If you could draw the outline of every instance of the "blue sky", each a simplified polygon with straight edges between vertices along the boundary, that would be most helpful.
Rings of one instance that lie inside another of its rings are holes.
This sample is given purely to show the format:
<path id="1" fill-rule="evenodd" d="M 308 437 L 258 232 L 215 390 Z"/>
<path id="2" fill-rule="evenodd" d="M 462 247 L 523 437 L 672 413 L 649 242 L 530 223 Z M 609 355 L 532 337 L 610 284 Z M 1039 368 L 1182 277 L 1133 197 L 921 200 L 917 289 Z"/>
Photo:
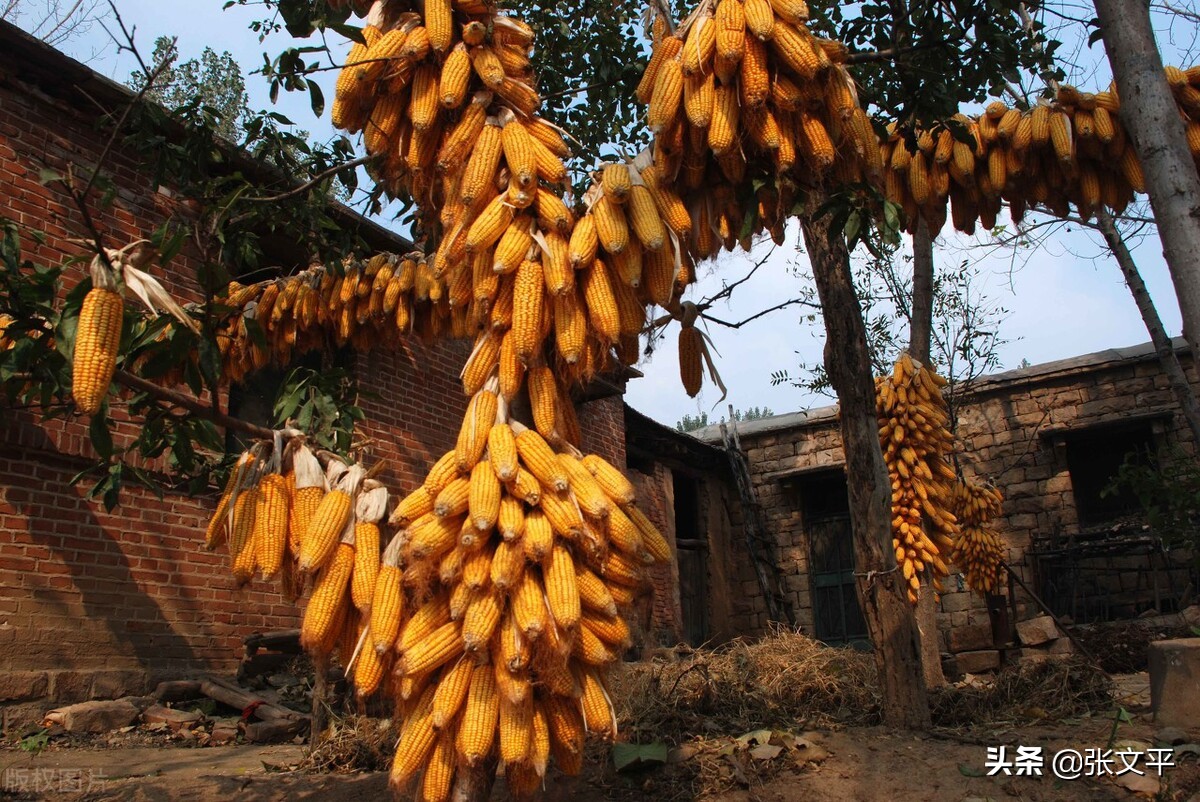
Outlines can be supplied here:
<path id="1" fill-rule="evenodd" d="M 946 228 L 934 251 L 939 267 L 953 268 L 968 258 L 981 266 L 987 296 L 1010 311 L 999 331 L 1010 342 L 1001 349 L 1002 366 L 1012 369 L 1025 360 L 1036 363 L 1148 340 L 1147 333 L 1115 264 L 1106 255 L 1098 237 L 1079 231 L 1058 231 L 1039 248 L 1017 253 L 988 248 L 990 237 L 965 238 Z M 823 328 L 801 322 L 802 311 L 793 306 L 734 331 L 711 325 L 708 330 L 718 351 L 717 364 L 730 396 L 718 405 L 719 391 L 707 384 L 698 399 L 688 399 L 679 382 L 674 331 L 640 367 L 646 377 L 629 383 L 627 402 L 654 418 L 670 425 L 684 415 L 706 412 L 715 420 L 730 402 L 736 407 L 765 406 L 782 413 L 830 403 L 828 398 L 809 396 L 788 385 L 771 386 L 770 373 L 821 359 Z M 282 33 L 261 44 L 247 25 L 263 13 L 262 5 L 237 6 L 222 12 L 222 0 L 117 0 L 125 24 L 136 27 L 136 41 L 147 58 L 158 35 L 177 35 L 182 58 L 196 57 L 206 45 L 231 52 L 246 70 L 261 65 L 263 52 L 282 49 L 289 37 Z M 789 229 L 788 244 L 775 250 L 767 264 L 726 303 L 711 311 L 726 320 L 743 319 L 794 294 L 801 284 L 788 267 L 804 255 L 796 253 L 797 228 Z M 1133 253 L 1170 334 L 1180 333 L 1178 308 L 1157 238 L 1152 235 L 1137 244 Z M 98 25 L 63 45 L 64 50 L 103 74 L 123 82 L 137 66 L 131 55 L 118 51 Z M 750 254 L 726 254 L 698 269 L 702 278 L 692 293 L 698 300 L 739 277 L 769 249 L 770 242 Z M 1100 46 L 1064 48 L 1081 88 L 1105 88 L 1110 75 Z M 282 95 L 276 108 L 319 139 L 334 135 L 327 119 L 314 119 L 304 95 Z M 1180 26 L 1159 38 L 1167 63 L 1185 63 L 1195 33 Z M 252 107 L 270 106 L 265 82 L 252 75 L 246 80 Z M 330 100 L 336 73 L 326 72 L 319 78 Z M 29 16 L 17 22 L 27 26 L 44 4 L 31 1 Z M 338 55 L 347 48 L 333 36 L 330 41 Z"/>

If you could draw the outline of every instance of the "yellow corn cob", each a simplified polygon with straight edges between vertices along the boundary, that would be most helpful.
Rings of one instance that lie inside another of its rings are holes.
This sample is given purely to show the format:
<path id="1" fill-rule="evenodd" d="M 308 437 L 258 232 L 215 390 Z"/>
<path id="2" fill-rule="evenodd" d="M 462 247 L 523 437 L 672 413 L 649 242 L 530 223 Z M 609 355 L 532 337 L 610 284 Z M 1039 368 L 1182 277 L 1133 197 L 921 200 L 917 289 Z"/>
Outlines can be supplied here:
<path id="1" fill-rule="evenodd" d="M 581 607 L 574 562 L 568 549 L 560 544 L 555 544 L 549 556 L 545 572 L 546 592 L 550 612 L 556 625 L 563 630 L 570 631 L 577 627 L 581 618 Z"/>
<path id="2" fill-rule="evenodd" d="M 617 612 L 617 607 L 607 585 L 593 572 L 582 566 L 576 566 L 576 580 L 582 608 L 586 610 L 591 610 L 606 616 L 615 616 Z"/>
<path id="3" fill-rule="evenodd" d="M 528 365 L 538 351 L 542 340 L 542 317 L 544 313 L 545 280 L 540 262 L 532 261 L 527 259 L 522 261 L 516 272 L 514 287 L 513 316 L 511 335 L 514 339 L 515 354 L 521 362 Z"/>
<path id="4" fill-rule="evenodd" d="M 529 760 L 538 777 L 544 776 L 550 755 L 550 737 L 549 726 L 543 706 L 535 702 L 531 728 L 531 736 Z"/>
<path id="5" fill-rule="evenodd" d="M 543 235 L 544 241 L 542 263 L 544 278 L 547 292 L 554 296 L 561 296 L 570 292 L 574 286 L 574 275 L 569 259 L 569 247 L 567 241 L 556 232 L 551 231 Z"/>
<path id="6" fill-rule="evenodd" d="M 446 498 L 446 504 L 461 504 L 462 510 L 451 515 L 443 516 L 432 514 L 424 516 L 413 523 L 409 529 L 409 539 L 406 548 L 413 557 L 435 559 L 452 549 L 458 540 L 462 522 L 461 514 L 466 511 L 466 501 L 469 483 L 464 479 L 454 479 L 438 497 L 451 493 Z"/>
<path id="7" fill-rule="evenodd" d="M 599 240 L 594 217 L 590 215 L 586 215 L 578 221 L 571 235 L 569 245 L 569 258 L 571 266 L 577 270 L 590 265 L 595 258 L 599 244 Z"/>
<path id="8" fill-rule="evenodd" d="M 365 614 L 369 611 L 372 603 L 380 565 L 380 533 L 378 525 L 372 522 L 358 522 L 355 526 L 355 563 L 353 571 L 351 590 L 351 598 L 354 605 L 359 611 Z"/>
<path id="9" fill-rule="evenodd" d="M 370 625 L 373 649 L 382 655 L 390 651 L 395 642 L 402 620 L 404 599 L 401 587 L 401 574 L 398 567 L 384 564 L 377 574 L 371 606 Z"/>
<path id="10" fill-rule="evenodd" d="M 463 653 L 463 639 L 458 624 L 451 621 L 441 626 L 415 644 L 403 647 L 400 653 L 397 669 L 401 674 L 413 676 L 434 670 Z"/>
<path id="11" fill-rule="evenodd" d="M 554 319 L 557 349 L 563 360 L 569 364 L 576 364 L 584 352 L 587 329 L 587 321 L 577 289 L 573 289 L 570 293 L 554 298 Z"/>
<path id="12" fill-rule="evenodd" d="M 608 253 L 615 254 L 619 253 L 629 245 L 629 237 L 628 224 L 624 212 L 620 206 L 605 195 L 600 197 L 593 207 L 589 216 L 593 218 L 599 243 Z"/>
<path id="13" fill-rule="evenodd" d="M 553 451 L 543 437 L 535 431 L 526 429 L 516 434 L 515 439 L 521 462 L 536 479 L 547 487 L 561 492 L 567 490 L 569 483 L 566 474 Z"/>
<path id="14" fill-rule="evenodd" d="M 470 479 L 461 477 L 451 480 L 439 494 L 434 503 L 434 515 L 438 518 L 456 517 L 467 511 L 469 502 L 470 486 Z"/>
<path id="15" fill-rule="evenodd" d="M 502 340 L 498 373 L 500 394 L 506 401 L 511 402 L 520 390 L 524 375 L 524 366 L 516 353 L 516 338 L 508 331 Z M 508 298 L 512 298 L 511 291 Z"/>
<path id="16" fill-rule="evenodd" d="M 526 516 L 525 533 L 521 543 L 527 559 L 533 562 L 542 562 L 550 553 L 553 546 L 554 538 L 553 528 L 544 513 L 539 509 L 533 509 Z"/>
<path id="17" fill-rule="evenodd" d="M 208 525 L 205 538 L 206 548 L 212 550 L 224 544 L 227 536 L 229 505 L 234 491 L 248 467 L 253 463 L 253 457 L 249 452 L 245 452 L 239 458 L 231 470 L 225 487 L 216 509 Z"/>
<path id="18" fill-rule="evenodd" d="M 443 170 L 449 170 L 458 164 L 462 158 L 468 154 L 482 134 L 486 124 L 486 106 L 490 98 L 490 93 L 475 93 L 456 124 L 450 129 L 443 142 L 437 156 L 438 167 Z"/>
<path id="19" fill-rule="evenodd" d="M 329 634 L 332 627 L 337 620 L 347 596 L 347 588 L 354 565 L 354 547 L 343 543 L 338 545 L 333 558 L 319 576 L 304 613 L 301 631 L 301 642 L 307 649 L 322 643 Z"/>
<path id="20" fill-rule="evenodd" d="M 499 274 L 509 273 L 515 271 L 525 257 L 534 241 L 530 233 L 530 225 L 531 221 L 526 215 L 517 215 L 505 231 L 497 244 L 493 258 L 493 271 Z"/>
<path id="21" fill-rule="evenodd" d="M 501 600 L 494 591 L 483 591 L 474 595 L 468 605 L 463 619 L 461 641 L 468 652 L 477 652 L 485 649 L 500 621 L 501 613 Z"/>
<path id="22" fill-rule="evenodd" d="M 358 698 L 363 699 L 373 694 L 380 686 L 386 667 L 379 654 L 373 649 L 368 647 L 360 651 L 354 667 L 354 683 Z"/>
<path id="23" fill-rule="evenodd" d="M 502 137 L 499 123 L 493 118 L 489 118 L 478 133 L 476 141 L 471 144 L 470 157 L 467 162 L 460 186 L 460 198 L 465 206 L 472 206 L 482 195 L 486 186 L 493 181 L 502 153 Z"/>
<path id="24" fill-rule="evenodd" d="M 475 528 L 481 531 L 490 530 L 497 522 L 500 510 L 501 489 L 499 480 L 488 459 L 483 459 L 474 466 L 469 483 L 469 516 Z"/>
<path id="25" fill-rule="evenodd" d="M 674 233 L 681 237 L 685 237 L 691 229 L 691 219 L 686 207 L 678 195 L 668 187 L 661 184 L 657 168 L 651 164 L 641 169 L 640 175 L 646 187 L 654 199 L 663 221 Z"/>
<path id="26" fill-rule="evenodd" d="M 714 154 L 719 156 L 729 151 L 737 140 L 739 112 L 739 101 L 737 89 L 733 86 L 718 86 L 715 91 L 713 114 L 707 135 L 707 144 Z"/>
<path id="27" fill-rule="evenodd" d="M 546 604 L 541 583 L 534 570 L 524 570 L 521 580 L 511 598 L 511 608 L 515 623 L 527 639 L 537 639 L 546 628 Z"/>
<path id="28" fill-rule="evenodd" d="M 411 714 L 406 720 L 398 743 L 390 772 L 389 785 L 394 793 L 399 795 L 415 775 L 426 765 L 428 757 L 433 750 L 438 736 L 432 725 L 432 702 L 436 686 L 431 685 L 425 689 Z"/>
<path id="29" fill-rule="evenodd" d="M 651 191 L 642 183 L 632 187 L 628 208 L 628 216 L 635 234 L 643 246 L 649 250 L 657 250 L 665 244 L 667 236 L 664 224 Z"/>
<path id="30" fill-rule="evenodd" d="M 686 35 L 681 53 L 681 64 L 684 73 L 688 75 L 711 69 L 711 65 L 716 45 L 716 25 L 713 18 L 710 14 L 704 14 L 694 20 Z"/>
<path id="31" fill-rule="evenodd" d="M 486 758 L 491 750 L 495 738 L 499 713 L 499 700 L 492 666 L 482 665 L 473 670 L 470 687 L 456 739 L 457 750 L 461 759 L 471 766 Z"/>
<path id="32" fill-rule="evenodd" d="M 622 204 L 627 200 L 632 185 L 628 166 L 623 163 L 612 163 L 604 166 L 601 172 L 601 186 L 606 197 L 618 204 Z"/>
<path id="33" fill-rule="evenodd" d="M 815 78 L 820 66 L 820 60 L 806 31 L 802 31 L 782 20 L 778 20 L 773 28 L 773 34 L 770 41 L 772 47 L 787 67 L 803 80 L 811 80 Z"/>
<path id="34" fill-rule="evenodd" d="M 411 97 L 409 104 L 409 117 L 415 130 L 420 131 L 427 131 L 437 119 L 439 107 L 438 84 L 438 76 L 437 67 L 431 64 L 423 64 L 415 70 L 412 84 Z"/>
<path id="35" fill-rule="evenodd" d="M 609 703 L 607 694 L 595 669 L 589 669 L 581 672 L 581 683 L 583 690 L 581 701 L 585 726 L 589 732 L 607 737 L 615 736 L 616 732 L 615 716 Z"/>
<path id="36" fill-rule="evenodd" d="M 683 69 L 679 58 L 672 58 L 664 61 L 658 68 L 647 114 L 647 121 L 651 131 L 657 133 L 669 126 L 678 115 L 683 93 Z"/>
<path id="37" fill-rule="evenodd" d="M 495 423 L 489 432 L 488 437 L 488 463 L 500 481 L 505 482 L 511 481 L 516 476 L 518 467 L 518 460 L 515 440 L 511 429 L 507 423 Z"/>
<path id="38" fill-rule="evenodd" d="M 466 46 L 460 42 L 453 49 L 443 63 L 438 84 L 438 99 L 443 108 L 456 109 L 462 105 L 466 98 L 468 83 L 471 73 L 471 63 Z"/>
<path id="39" fill-rule="evenodd" d="M 229 541 L 230 551 L 233 558 L 232 572 L 238 584 L 242 585 L 250 581 L 258 563 L 258 547 L 255 536 L 259 533 L 255 523 L 261 508 L 259 501 L 261 494 L 259 488 L 255 486 L 241 493 L 235 505 L 234 530 Z"/>
<path id="40" fill-rule="evenodd" d="M 422 775 L 421 786 L 421 802 L 445 802 L 450 796 L 456 764 L 455 746 L 452 738 L 447 734 L 443 734 L 438 739 Z"/>
<path id="41" fill-rule="evenodd" d="M 311 572 L 323 567 L 332 556 L 352 512 L 353 500 L 344 490 L 335 488 L 323 497 L 309 526 L 307 536 L 301 543 L 299 566 L 302 571 Z"/>
<path id="42" fill-rule="evenodd" d="M 613 284 L 606 266 L 600 260 L 596 260 L 583 274 L 581 285 L 590 323 L 597 337 L 606 342 L 616 342 L 620 335 L 620 314 L 613 288 Z"/>
<path id="43" fill-rule="evenodd" d="M 682 48 L 683 42 L 680 38 L 672 36 L 663 39 L 655 44 L 650 60 L 635 91 L 635 95 L 640 103 L 644 105 L 649 104 L 652 98 L 659 71 L 665 62 L 677 58 Z"/>
<path id="44" fill-rule="evenodd" d="M 670 547 L 665 538 L 657 528 L 636 505 L 630 504 L 623 507 L 624 511 L 637 526 L 642 535 L 644 548 L 657 563 L 664 563 L 670 561 L 671 557 Z"/>
<path id="45" fill-rule="evenodd" d="M 549 724 L 551 752 L 558 767 L 567 775 L 578 774 L 582 768 L 582 757 L 585 734 L 585 730 L 578 705 L 573 701 L 561 696 L 551 696 L 543 701 L 543 707 Z"/>
<path id="46" fill-rule="evenodd" d="M 500 759 L 510 765 L 525 761 L 529 757 L 532 734 L 533 708 L 532 698 L 527 696 L 525 700 L 516 704 L 502 699 L 499 710 Z"/>
<path id="47" fill-rule="evenodd" d="M 684 78 L 684 106 L 688 121 L 693 126 L 700 128 L 707 128 L 711 120 L 715 98 L 715 83 L 713 73 L 697 73 Z"/>
<path id="48" fill-rule="evenodd" d="M 528 505 L 535 506 L 540 502 L 541 487 L 536 477 L 523 467 L 519 467 L 517 475 L 513 481 L 507 484 L 508 492 Z"/>
<path id="49" fill-rule="evenodd" d="M 98 412 L 107 394 L 115 368 L 120 344 L 123 315 L 123 300 L 120 294 L 102 287 L 92 287 L 84 298 L 77 325 L 73 357 L 72 396 L 78 409 L 84 414 L 93 415 Z"/>
<path id="50" fill-rule="evenodd" d="M 469 405 L 458 439 L 455 450 L 457 469 L 462 474 L 468 474 L 481 457 L 487 444 L 489 433 L 495 421 L 498 404 L 497 394 L 484 389 L 475 395 Z"/>
<path id="51" fill-rule="evenodd" d="M 589 666 L 603 666 L 614 661 L 617 657 L 589 626 L 584 625 L 579 627 L 578 636 L 573 645 L 571 655 Z"/>
<path id="52" fill-rule="evenodd" d="M 504 156 L 513 181 L 521 188 L 531 190 L 536 188 L 538 172 L 535 148 L 538 144 L 529 133 L 522 122 L 510 112 L 502 116 L 502 141 Z"/>
<path id="53" fill-rule="evenodd" d="M 1057 157 L 1063 164 L 1070 164 L 1074 158 L 1074 144 L 1072 135 L 1070 117 L 1064 112 L 1056 112 L 1050 115 L 1049 123 L 1050 139 Z"/>
<path id="54" fill-rule="evenodd" d="M 444 729 L 454 720 L 467 696 L 474 665 L 470 659 L 463 658 L 443 673 L 437 685 L 432 702 L 432 723 L 435 729 Z"/>
<path id="55" fill-rule="evenodd" d="M 740 95 L 743 106 L 753 108 L 763 105 L 771 93 L 766 45 L 754 36 L 744 37 L 745 51 L 741 62 L 739 75 Z"/>

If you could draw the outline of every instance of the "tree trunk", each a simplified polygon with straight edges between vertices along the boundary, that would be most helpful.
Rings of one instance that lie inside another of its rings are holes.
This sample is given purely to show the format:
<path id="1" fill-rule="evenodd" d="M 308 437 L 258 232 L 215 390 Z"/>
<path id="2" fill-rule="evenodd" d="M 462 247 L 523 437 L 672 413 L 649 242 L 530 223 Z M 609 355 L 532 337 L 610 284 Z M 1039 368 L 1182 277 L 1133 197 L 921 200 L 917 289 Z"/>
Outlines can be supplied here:
<path id="1" fill-rule="evenodd" d="M 1200 444 L 1200 404 L 1176 355 L 1174 348 L 1130 252 L 1108 212 L 1102 209 L 1097 212 L 1098 226 L 1116 259 L 1148 331 L 1157 356 L 1196 443 Z"/>
<path id="2" fill-rule="evenodd" d="M 1104 42 L 1121 101 L 1121 117 L 1143 167 L 1147 191 L 1158 226 L 1164 257 L 1171 274 L 1182 315 L 1184 335 L 1190 347 L 1194 364 L 1200 365 L 1200 272 L 1195 264 L 1200 251 L 1200 181 L 1186 139 L 1185 129 L 1163 71 L 1161 57 L 1153 37 L 1148 0 L 1094 0 Z"/>
<path id="3" fill-rule="evenodd" d="M 813 219 L 806 215 L 800 219 L 822 308 L 826 331 L 825 366 L 840 404 L 840 422 L 847 475 L 856 571 L 856 591 L 872 641 L 882 694 L 883 720 L 887 725 L 911 729 L 925 729 L 931 725 L 928 698 L 922 675 L 920 643 L 905 583 L 897 567 L 891 543 L 890 486 L 879 443 L 871 362 L 860 303 L 853 285 L 849 255 L 840 231 L 831 239 L 828 218 Z"/>
<path id="4" fill-rule="evenodd" d="M 933 284 L 934 278 L 933 239 L 925 220 L 918 217 L 918 225 L 913 237 L 913 274 L 910 316 L 910 342 L 908 351 L 914 359 L 926 364 L 930 363 L 933 304 Z M 930 689 L 945 686 L 946 680 L 942 669 L 940 639 L 937 624 L 937 605 L 936 594 L 928 584 L 920 594 L 916 612 L 916 619 L 920 638 L 922 667 L 925 686 Z"/>
<path id="5" fill-rule="evenodd" d="M 908 350 L 914 359 L 927 363 L 930 357 L 933 308 L 933 287 L 934 275 L 933 244 L 926 220 L 919 218 L 918 226 L 912 238 L 913 248 L 913 272 L 912 297 L 910 315 L 910 344 Z"/>

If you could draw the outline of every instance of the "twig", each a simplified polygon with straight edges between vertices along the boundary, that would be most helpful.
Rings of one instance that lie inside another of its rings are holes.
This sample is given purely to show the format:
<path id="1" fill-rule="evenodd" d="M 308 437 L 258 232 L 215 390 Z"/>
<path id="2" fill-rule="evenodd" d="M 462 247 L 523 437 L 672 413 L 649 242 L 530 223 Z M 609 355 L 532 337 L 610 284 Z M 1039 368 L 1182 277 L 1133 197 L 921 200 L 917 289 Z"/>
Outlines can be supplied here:
<path id="1" fill-rule="evenodd" d="M 271 196 L 242 198 L 243 201 L 259 203 L 268 202 L 278 202 L 295 196 L 305 192 L 326 179 L 344 170 L 356 168 L 370 162 L 375 157 L 371 155 L 365 155 L 349 161 L 329 168 L 316 175 L 306 183 L 285 192 Z"/>
<path id="2" fill-rule="evenodd" d="M 799 304 L 813 308 L 820 308 L 816 305 L 803 299 L 798 298 L 794 298 L 779 304 L 761 311 L 747 318 L 736 323 L 731 323 L 702 312 L 700 317 L 713 323 L 733 329 L 737 329 L 772 312 L 785 308 L 789 306 Z"/>
<path id="3" fill-rule="evenodd" d="M 727 285 L 720 291 L 697 304 L 698 309 L 703 312 L 709 308 L 718 300 L 729 297 L 735 288 L 749 280 L 768 260 L 776 248 L 772 247 L 770 251 L 752 267 L 748 273 L 740 279 L 732 283 Z"/>
<path id="4" fill-rule="evenodd" d="M 122 18 L 113 0 L 109 0 L 108 4 L 127 42 L 127 46 L 123 45 L 109 34 L 119 48 L 129 50 L 137 60 L 143 71 L 149 79 L 151 72 L 134 44 L 134 34 L 136 31 L 136 26 L 132 29 L 126 28 Z M 171 60 L 169 58 L 163 62 L 166 63 Z"/>
<path id="5" fill-rule="evenodd" d="M 872 51 L 862 51 L 849 54 L 846 60 L 846 64 L 864 64 L 892 60 L 911 53 L 934 48 L 949 46 L 954 43 L 954 39 L 940 39 L 940 40 L 904 47 L 895 47 Z"/>
<path id="6" fill-rule="evenodd" d="M 593 89 L 603 88 L 618 83 L 620 78 L 615 78 L 593 83 L 582 87 L 567 89 L 552 93 L 542 95 L 542 101 L 565 96 L 569 96 L 589 91 Z"/>

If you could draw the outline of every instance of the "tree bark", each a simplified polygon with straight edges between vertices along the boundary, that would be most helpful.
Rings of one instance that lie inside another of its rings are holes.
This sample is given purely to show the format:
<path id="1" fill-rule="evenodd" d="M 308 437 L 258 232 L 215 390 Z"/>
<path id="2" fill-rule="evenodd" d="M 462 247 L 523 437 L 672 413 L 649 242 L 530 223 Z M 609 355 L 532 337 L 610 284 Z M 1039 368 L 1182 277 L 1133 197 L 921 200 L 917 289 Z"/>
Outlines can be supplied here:
<path id="1" fill-rule="evenodd" d="M 840 421 L 847 476 L 856 570 L 856 591 L 872 641 L 882 694 L 883 721 L 887 725 L 909 729 L 925 729 L 931 725 L 928 698 L 922 675 L 920 641 L 903 579 L 897 568 L 891 543 L 890 484 L 879 443 L 871 362 L 860 303 L 853 285 L 849 254 L 840 231 L 832 238 L 827 217 L 815 219 L 807 215 L 800 219 L 822 308 L 826 331 L 825 366 L 840 404 Z"/>
<path id="2" fill-rule="evenodd" d="M 917 228 L 913 235 L 913 275 L 910 314 L 910 341 L 908 351 L 915 360 L 926 364 L 930 363 L 933 302 L 934 264 L 933 255 L 933 239 L 924 218 L 919 218 Z M 937 617 L 937 603 L 935 591 L 927 585 L 919 597 L 916 613 L 916 619 L 920 638 L 922 667 L 925 686 L 930 689 L 945 686 L 946 680 L 942 668 Z"/>
<path id="3" fill-rule="evenodd" d="M 1149 0 L 1094 0 L 1102 35 L 1121 101 L 1121 120 L 1129 133 L 1145 174 L 1145 183 L 1181 311 L 1185 338 L 1189 344 L 1194 364 L 1200 365 L 1200 271 L 1195 263 L 1200 253 L 1200 183 L 1177 107 L 1165 77 L 1161 57 L 1155 42 L 1149 11 Z"/>
<path id="4" fill-rule="evenodd" d="M 1148 331 L 1157 356 L 1192 434 L 1194 442 L 1200 444 L 1200 403 L 1178 359 L 1174 348 L 1133 258 L 1126 244 L 1108 212 L 1101 208 L 1097 213 L 1098 227 L 1115 257 Z"/>

